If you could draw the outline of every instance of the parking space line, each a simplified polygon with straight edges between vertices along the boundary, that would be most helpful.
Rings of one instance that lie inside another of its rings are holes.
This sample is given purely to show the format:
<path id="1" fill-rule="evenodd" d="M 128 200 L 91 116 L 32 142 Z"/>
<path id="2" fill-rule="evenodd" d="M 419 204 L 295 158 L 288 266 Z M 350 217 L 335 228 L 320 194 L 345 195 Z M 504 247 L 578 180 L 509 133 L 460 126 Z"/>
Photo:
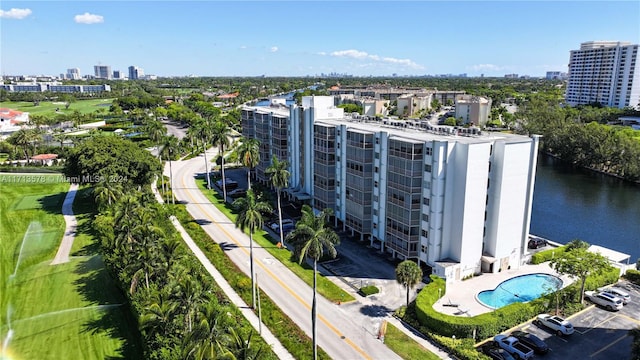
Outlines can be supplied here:
<path id="1" fill-rule="evenodd" d="M 640 320 L 635 318 L 633 318 L 627 315 L 623 314 L 618 314 L 618 316 L 622 317 L 635 323 L 640 324 Z"/>
<path id="2" fill-rule="evenodd" d="M 578 332 L 583 335 L 587 333 L 597 327 L 613 319 L 617 316 L 617 314 L 610 317 L 591 327 L 583 332 L 577 331 Z"/>
<path id="3" fill-rule="evenodd" d="M 628 337 L 628 336 L 629 335 L 625 334 L 620 337 L 596 352 L 591 354 L 590 357 L 592 357 L 596 356 L 602 352 L 606 350 L 620 341 Z"/>

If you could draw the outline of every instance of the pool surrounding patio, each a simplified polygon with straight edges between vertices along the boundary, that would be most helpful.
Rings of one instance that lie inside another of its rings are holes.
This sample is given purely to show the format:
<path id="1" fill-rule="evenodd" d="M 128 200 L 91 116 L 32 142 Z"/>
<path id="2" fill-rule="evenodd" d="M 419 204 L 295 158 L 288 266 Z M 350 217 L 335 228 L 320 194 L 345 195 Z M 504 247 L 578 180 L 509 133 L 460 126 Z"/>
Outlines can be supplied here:
<path id="1" fill-rule="evenodd" d="M 502 283 L 508 280 L 522 275 L 541 274 L 545 274 L 552 275 L 562 280 L 562 288 L 570 285 L 574 280 L 566 275 L 561 275 L 557 273 L 550 267 L 548 263 L 533 265 L 529 264 L 521 266 L 519 269 L 513 269 L 494 274 L 483 274 L 467 280 L 447 284 L 446 292 L 433 306 L 436 311 L 446 314 L 461 316 L 474 316 L 495 310 L 484 305 L 478 300 L 476 295 L 483 291 L 497 288 Z"/>
<path id="2" fill-rule="evenodd" d="M 553 275 L 541 273 L 520 275 L 509 279 L 499 284 L 495 289 L 482 291 L 477 294 L 477 300 L 484 305 L 492 309 L 496 309 L 518 302 L 528 302 L 539 298 L 546 293 L 554 292 L 562 287 L 563 281 L 559 278 Z"/>

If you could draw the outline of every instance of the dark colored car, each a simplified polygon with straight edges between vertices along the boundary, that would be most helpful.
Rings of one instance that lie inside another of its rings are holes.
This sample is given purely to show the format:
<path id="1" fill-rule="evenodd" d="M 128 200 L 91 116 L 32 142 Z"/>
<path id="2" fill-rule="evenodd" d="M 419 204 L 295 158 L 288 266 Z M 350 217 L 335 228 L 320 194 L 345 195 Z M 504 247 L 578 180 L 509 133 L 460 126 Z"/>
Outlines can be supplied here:
<path id="1" fill-rule="evenodd" d="M 246 196 L 247 192 L 247 190 L 246 189 L 236 188 L 228 193 L 227 195 L 233 198 L 243 197 Z"/>
<path id="2" fill-rule="evenodd" d="M 529 240 L 528 244 L 528 248 L 533 249 L 535 249 L 546 246 L 547 245 L 547 241 L 543 239 L 535 238 L 533 238 Z"/>
<path id="3" fill-rule="evenodd" d="M 483 353 L 490 357 L 491 359 L 498 360 L 514 360 L 514 357 L 505 350 L 501 348 L 491 344 L 487 344 L 482 347 L 482 349 Z"/>
<path id="4" fill-rule="evenodd" d="M 522 331 L 514 331 L 509 335 L 517 338 L 520 342 L 533 349 L 536 354 L 544 354 L 548 352 L 549 348 L 545 341 L 544 341 L 535 335 Z"/>

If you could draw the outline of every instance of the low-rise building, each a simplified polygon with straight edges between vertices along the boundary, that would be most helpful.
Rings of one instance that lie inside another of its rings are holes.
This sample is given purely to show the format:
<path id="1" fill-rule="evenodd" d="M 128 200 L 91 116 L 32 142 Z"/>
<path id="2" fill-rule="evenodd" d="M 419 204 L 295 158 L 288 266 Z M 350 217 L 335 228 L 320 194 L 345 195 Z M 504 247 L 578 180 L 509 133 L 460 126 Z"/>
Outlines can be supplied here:
<path id="1" fill-rule="evenodd" d="M 461 95 L 456 97 L 455 106 L 455 117 L 464 124 L 483 125 L 488 121 L 491 109 L 492 99 L 469 95 Z"/>

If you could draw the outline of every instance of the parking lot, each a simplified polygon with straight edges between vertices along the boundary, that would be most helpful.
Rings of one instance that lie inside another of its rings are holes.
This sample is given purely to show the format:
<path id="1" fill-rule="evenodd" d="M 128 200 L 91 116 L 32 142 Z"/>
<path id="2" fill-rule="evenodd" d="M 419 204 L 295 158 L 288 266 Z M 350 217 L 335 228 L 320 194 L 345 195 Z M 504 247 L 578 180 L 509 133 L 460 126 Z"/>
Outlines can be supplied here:
<path id="1" fill-rule="evenodd" d="M 632 337 L 627 335 L 630 329 L 640 326 L 640 287 L 632 285 L 626 282 L 622 282 L 618 285 L 631 295 L 631 301 L 621 310 L 617 312 L 612 312 L 593 305 L 568 319 L 574 325 L 575 333 L 569 336 L 557 336 L 551 330 L 537 326 L 529 322 L 518 329 L 529 332 L 544 340 L 549 345 L 550 351 L 544 358 L 549 360 L 582 359 L 607 360 L 612 359 L 621 360 L 630 359 Z"/>

